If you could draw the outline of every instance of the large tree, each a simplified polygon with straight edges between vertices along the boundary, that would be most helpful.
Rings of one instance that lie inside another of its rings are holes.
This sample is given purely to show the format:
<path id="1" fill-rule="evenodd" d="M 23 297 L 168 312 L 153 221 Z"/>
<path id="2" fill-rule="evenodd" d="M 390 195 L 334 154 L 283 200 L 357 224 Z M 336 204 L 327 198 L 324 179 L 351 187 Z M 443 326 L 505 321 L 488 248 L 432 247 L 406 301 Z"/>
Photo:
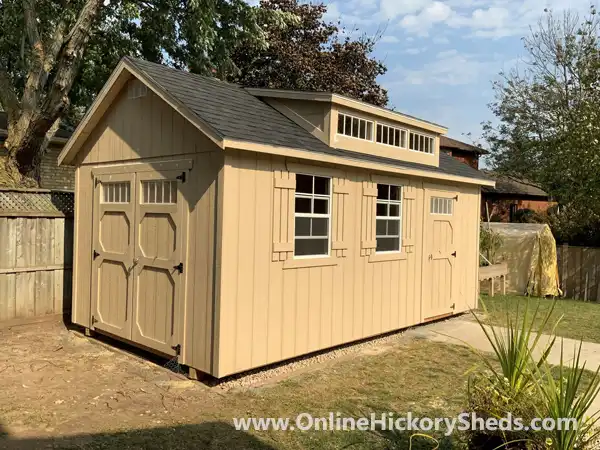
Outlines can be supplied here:
<path id="1" fill-rule="evenodd" d="M 327 22 L 324 17 L 328 8 L 322 4 L 299 3 L 298 0 L 262 0 L 260 6 L 262 10 L 289 13 L 297 17 L 298 21 L 286 27 L 277 27 L 265 22 L 264 29 L 269 35 L 269 46 L 237 46 L 232 57 L 237 69 L 229 78 L 245 86 L 303 90 L 324 91 L 342 94 L 379 106 L 385 106 L 388 101 L 387 91 L 377 83 L 377 77 L 386 72 L 386 67 L 371 55 L 378 38 L 361 35 L 358 39 L 352 39 L 348 30 L 341 28 L 339 24 Z"/>
<path id="2" fill-rule="evenodd" d="M 491 162 L 496 169 L 507 174 L 525 178 L 545 189 L 563 205 L 561 221 L 566 219 L 571 229 L 594 226 L 600 222 L 600 74 L 599 21 L 595 9 L 591 8 L 588 15 L 582 18 L 570 11 L 558 17 L 547 11 L 537 26 L 524 41 L 527 56 L 517 69 L 501 74 L 501 79 L 494 84 L 496 98 L 490 107 L 498 119 L 495 125 L 488 123 L 485 127 L 485 136 L 491 148 Z"/>
<path id="3" fill-rule="evenodd" d="M 231 52 L 238 44 L 260 49 L 268 46 L 265 25 L 275 29 L 295 20 L 292 16 L 249 6 L 244 0 L 65 0 L 0 0 L 0 105 L 8 114 L 8 136 L 4 144 L 8 152 L 5 169 L 16 182 L 34 184 L 38 178 L 39 161 L 61 118 L 67 117 L 76 122 L 98 91 L 119 59 L 126 54 L 136 55 L 155 62 L 164 62 L 202 74 L 225 73 L 232 67 Z"/>

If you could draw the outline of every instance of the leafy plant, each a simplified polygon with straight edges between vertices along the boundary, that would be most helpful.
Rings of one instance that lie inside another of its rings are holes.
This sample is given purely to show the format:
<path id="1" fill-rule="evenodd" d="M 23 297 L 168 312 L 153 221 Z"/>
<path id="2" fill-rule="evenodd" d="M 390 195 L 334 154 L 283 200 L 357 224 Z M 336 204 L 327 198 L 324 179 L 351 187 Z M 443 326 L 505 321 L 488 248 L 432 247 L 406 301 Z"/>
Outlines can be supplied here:
<path id="1" fill-rule="evenodd" d="M 482 224 L 480 228 L 480 238 L 479 249 L 480 253 L 484 254 L 486 259 L 493 264 L 497 252 L 501 247 L 503 243 L 503 237 L 498 233 L 494 231 L 486 225 Z M 480 265 L 487 265 L 487 262 L 483 261 L 480 261 Z"/>
<path id="2" fill-rule="evenodd" d="M 547 328 L 555 308 L 556 300 L 554 300 L 552 306 L 543 317 L 538 328 L 534 325 L 538 317 L 539 309 L 539 304 L 530 319 L 528 302 L 519 327 L 519 306 L 514 321 L 507 309 L 506 316 L 506 326 L 504 330 L 486 326 L 478 316 L 472 311 L 473 315 L 483 331 L 497 358 L 500 368 L 492 361 L 473 348 L 476 353 L 480 354 L 482 360 L 486 367 L 496 379 L 499 385 L 506 382 L 513 396 L 517 396 L 524 390 L 528 388 L 534 383 L 537 371 L 547 359 L 551 349 L 555 342 L 556 336 L 552 337 L 548 343 L 542 348 L 541 355 L 537 363 L 533 363 L 533 353 L 540 343 L 540 339 Z M 551 329 L 552 334 L 558 322 L 558 320 Z"/>
<path id="3" fill-rule="evenodd" d="M 543 365 L 543 377 L 537 385 L 540 394 L 544 400 L 544 408 L 539 411 L 539 416 L 551 418 L 557 423 L 565 418 L 572 419 L 576 422 L 576 428 L 572 422 L 568 428 L 564 426 L 551 432 L 553 448 L 557 450 L 572 450 L 578 448 L 585 448 L 596 441 L 600 432 L 595 426 L 600 418 L 597 411 L 589 417 L 586 416 L 600 390 L 599 367 L 588 382 L 588 386 L 584 388 L 584 378 L 586 362 L 580 365 L 581 359 L 582 342 L 580 342 L 570 366 L 565 370 L 563 344 L 561 340 L 561 356 L 557 380 L 547 364 Z"/>

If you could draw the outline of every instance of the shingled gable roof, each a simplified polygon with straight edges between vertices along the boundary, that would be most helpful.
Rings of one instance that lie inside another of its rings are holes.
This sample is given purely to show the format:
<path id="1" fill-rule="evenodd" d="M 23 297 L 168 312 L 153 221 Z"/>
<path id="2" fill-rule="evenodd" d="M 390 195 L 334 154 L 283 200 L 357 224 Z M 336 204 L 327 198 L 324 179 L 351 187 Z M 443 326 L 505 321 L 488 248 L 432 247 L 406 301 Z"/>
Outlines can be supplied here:
<path id="1" fill-rule="evenodd" d="M 446 155 L 440 154 L 440 167 L 436 167 L 333 148 L 327 145 L 300 126 L 240 86 L 209 77 L 198 75 L 126 56 L 122 61 L 131 67 L 157 86 L 177 103 L 183 106 L 199 119 L 214 136 L 218 140 L 240 141 L 270 146 L 287 148 L 359 161 L 363 161 L 390 166 L 469 178 L 485 181 L 490 181 L 483 173 Z"/>
<path id="2" fill-rule="evenodd" d="M 440 136 L 440 147 L 443 148 L 455 149 L 463 151 L 470 152 L 478 154 L 487 154 L 488 151 L 476 146 L 445 136 Z"/>

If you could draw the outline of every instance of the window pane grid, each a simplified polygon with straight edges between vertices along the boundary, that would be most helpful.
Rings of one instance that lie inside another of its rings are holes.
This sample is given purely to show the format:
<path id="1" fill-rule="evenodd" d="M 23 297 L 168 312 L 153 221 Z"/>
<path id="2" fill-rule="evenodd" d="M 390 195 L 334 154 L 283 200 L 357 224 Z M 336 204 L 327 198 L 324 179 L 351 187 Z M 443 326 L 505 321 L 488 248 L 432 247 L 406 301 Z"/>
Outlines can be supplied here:
<path id="1" fill-rule="evenodd" d="M 411 132 L 409 134 L 409 150 L 417 151 L 430 154 L 434 154 L 434 138 L 417 133 Z"/>
<path id="2" fill-rule="evenodd" d="M 358 139 L 372 141 L 373 139 L 373 122 L 368 120 L 340 113 L 338 115 L 338 122 L 337 133 L 340 134 Z"/>
<path id="3" fill-rule="evenodd" d="M 430 204 L 430 213 L 440 215 L 453 215 L 453 198 L 431 197 Z"/>
<path id="4" fill-rule="evenodd" d="M 130 202 L 130 186 L 129 182 L 110 182 L 108 183 L 102 183 L 102 203 L 126 204 Z"/>
<path id="5" fill-rule="evenodd" d="M 377 187 L 378 193 L 377 197 L 376 220 L 376 242 L 377 240 L 376 252 L 396 252 L 400 250 L 401 232 L 401 187 L 392 185 L 378 184 Z"/>
<path id="6" fill-rule="evenodd" d="M 142 204 L 177 204 L 177 182 L 173 180 L 153 180 L 151 181 L 142 181 Z"/>
<path id="7" fill-rule="evenodd" d="M 401 148 L 406 148 L 406 135 L 407 131 L 402 129 L 386 125 L 381 124 L 377 124 L 377 129 L 376 142 L 381 144 L 393 146 Z"/>
<path id="8" fill-rule="evenodd" d="M 294 248 L 295 256 L 327 256 L 329 252 L 329 246 L 331 195 L 330 178 L 307 175 L 297 173 L 296 178 L 295 209 L 295 244 Z"/>

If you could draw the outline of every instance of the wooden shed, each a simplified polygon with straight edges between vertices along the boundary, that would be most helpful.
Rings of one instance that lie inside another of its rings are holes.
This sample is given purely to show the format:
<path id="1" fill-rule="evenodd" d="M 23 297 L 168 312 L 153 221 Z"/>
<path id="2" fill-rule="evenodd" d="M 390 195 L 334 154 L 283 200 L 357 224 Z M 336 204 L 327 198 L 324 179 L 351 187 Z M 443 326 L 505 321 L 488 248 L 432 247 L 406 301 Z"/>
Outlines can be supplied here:
<path id="1" fill-rule="evenodd" d="M 72 319 L 75 323 L 166 355 L 179 355 L 179 362 L 195 370 L 221 377 L 464 311 L 476 305 L 478 290 L 478 243 L 480 188 L 494 184 L 484 174 L 439 151 L 440 135 L 448 131 L 442 126 L 334 94 L 245 88 L 136 59 L 124 57 L 61 153 L 58 162 L 76 166 L 76 196 Z"/>

